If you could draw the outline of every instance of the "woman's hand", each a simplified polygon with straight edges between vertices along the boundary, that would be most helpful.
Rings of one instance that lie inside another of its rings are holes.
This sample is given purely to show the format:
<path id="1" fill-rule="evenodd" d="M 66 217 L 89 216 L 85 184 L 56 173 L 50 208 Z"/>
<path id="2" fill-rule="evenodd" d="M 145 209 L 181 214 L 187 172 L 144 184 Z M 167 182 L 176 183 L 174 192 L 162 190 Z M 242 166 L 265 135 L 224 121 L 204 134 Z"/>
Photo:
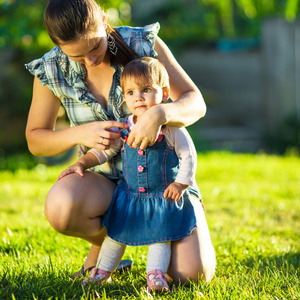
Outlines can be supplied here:
<path id="1" fill-rule="evenodd" d="M 95 148 L 101 150 L 109 149 L 111 145 L 115 143 L 115 140 L 121 137 L 121 135 L 118 130 L 118 128 L 127 128 L 128 126 L 126 123 L 114 121 L 96 121 L 98 122 L 93 122 L 81 125 L 77 127 L 78 143 L 86 146 L 91 148 Z"/>
<path id="2" fill-rule="evenodd" d="M 143 150 L 148 146 L 152 146 L 156 141 L 161 130 L 161 126 L 165 123 L 164 112 L 161 105 L 157 105 L 150 108 L 146 111 L 142 115 L 132 128 L 127 141 L 128 145 L 134 148 L 139 148 Z"/>
<path id="3" fill-rule="evenodd" d="M 101 121 L 88 123 L 60 130 L 55 130 L 56 121 L 61 102 L 50 90 L 47 86 L 42 85 L 36 76 L 34 80 L 33 96 L 26 128 L 26 136 L 29 149 L 31 153 L 37 156 L 56 156 L 80 144 L 90 147 L 94 147 L 103 150 L 109 148 L 109 145 L 113 144 L 115 140 L 121 136 L 116 129 L 112 130 L 113 127 L 128 128 L 127 124 L 121 122 L 109 121 Z"/>

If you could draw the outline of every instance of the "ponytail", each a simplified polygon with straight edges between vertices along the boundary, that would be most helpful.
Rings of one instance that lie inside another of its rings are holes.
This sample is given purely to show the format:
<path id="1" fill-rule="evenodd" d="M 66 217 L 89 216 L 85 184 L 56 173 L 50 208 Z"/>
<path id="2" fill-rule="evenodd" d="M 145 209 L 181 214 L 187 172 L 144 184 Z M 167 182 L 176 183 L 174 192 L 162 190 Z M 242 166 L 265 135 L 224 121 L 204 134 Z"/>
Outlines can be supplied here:
<path id="1" fill-rule="evenodd" d="M 133 49 L 126 44 L 121 35 L 118 31 L 114 29 L 111 25 L 107 24 L 107 30 L 111 35 L 114 38 L 117 49 L 118 49 L 116 55 L 112 54 L 108 49 L 111 63 L 115 63 L 119 65 L 124 66 L 129 62 L 135 59 L 140 57 Z"/>

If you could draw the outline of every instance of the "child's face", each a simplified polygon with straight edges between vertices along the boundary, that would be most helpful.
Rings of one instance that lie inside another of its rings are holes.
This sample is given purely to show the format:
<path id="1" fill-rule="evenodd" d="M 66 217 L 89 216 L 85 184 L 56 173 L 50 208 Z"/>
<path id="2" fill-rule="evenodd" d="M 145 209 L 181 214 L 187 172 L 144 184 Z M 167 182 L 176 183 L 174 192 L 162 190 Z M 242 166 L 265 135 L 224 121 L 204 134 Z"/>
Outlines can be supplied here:
<path id="1" fill-rule="evenodd" d="M 168 88 L 162 88 L 155 84 L 144 86 L 138 85 L 136 81 L 129 78 L 125 80 L 124 87 L 123 95 L 125 99 L 127 105 L 130 112 L 138 118 L 147 110 L 151 107 L 155 105 L 159 104 L 167 100 L 169 96 Z"/>

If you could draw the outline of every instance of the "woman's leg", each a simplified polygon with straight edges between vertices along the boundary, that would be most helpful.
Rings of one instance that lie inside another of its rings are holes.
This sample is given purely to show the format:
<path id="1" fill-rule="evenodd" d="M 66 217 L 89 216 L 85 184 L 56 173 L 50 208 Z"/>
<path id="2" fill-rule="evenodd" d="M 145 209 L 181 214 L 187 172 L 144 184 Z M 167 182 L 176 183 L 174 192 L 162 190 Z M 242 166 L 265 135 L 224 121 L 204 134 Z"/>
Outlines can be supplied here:
<path id="1" fill-rule="evenodd" d="M 85 269 L 96 265 L 97 259 L 101 245 L 106 234 L 105 228 L 100 225 L 101 218 L 107 210 L 111 202 L 116 185 L 104 176 L 91 172 L 85 172 L 84 178 L 76 174 L 72 174 L 65 177 L 60 180 L 52 187 L 47 196 L 45 206 L 45 214 L 52 227 L 57 231 L 63 234 L 81 238 L 86 240 L 92 244 L 91 248 L 84 266 Z"/>
<path id="2" fill-rule="evenodd" d="M 201 203 L 194 197 L 190 197 L 195 209 L 197 220 L 197 227 L 190 235 L 183 239 L 178 241 L 172 242 L 171 262 L 169 267 L 168 274 L 173 280 L 177 281 L 184 282 L 188 279 L 195 281 L 202 277 L 205 281 L 209 281 L 214 275 L 216 263 L 215 252 L 211 240 L 204 212 Z"/>

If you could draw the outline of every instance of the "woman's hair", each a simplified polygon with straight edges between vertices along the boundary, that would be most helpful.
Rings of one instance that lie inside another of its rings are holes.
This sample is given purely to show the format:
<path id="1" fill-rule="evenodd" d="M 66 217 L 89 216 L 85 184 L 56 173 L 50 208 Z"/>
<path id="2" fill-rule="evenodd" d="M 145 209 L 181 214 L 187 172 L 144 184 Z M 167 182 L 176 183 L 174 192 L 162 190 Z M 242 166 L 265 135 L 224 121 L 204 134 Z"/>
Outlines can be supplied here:
<path id="1" fill-rule="evenodd" d="M 123 92 L 125 88 L 125 82 L 127 79 L 131 80 L 135 80 L 139 86 L 147 86 L 155 84 L 162 88 L 169 87 L 169 77 L 167 72 L 163 64 L 157 59 L 150 57 L 143 57 L 131 61 L 125 65 L 123 72 L 120 79 L 120 84 Z"/>
<path id="2" fill-rule="evenodd" d="M 113 27 L 106 23 L 106 16 L 104 12 L 100 7 L 95 0 L 50 0 L 44 12 L 44 17 L 46 28 L 50 37 L 54 44 L 60 45 L 74 41 L 90 32 L 96 32 L 99 26 L 106 26 L 106 31 L 115 39 L 115 43 L 118 50 L 116 55 L 113 55 L 110 51 L 110 59 L 112 63 L 116 63 L 122 65 L 124 65 L 133 59 L 140 57 L 137 53 L 125 43 L 122 37 Z"/>

